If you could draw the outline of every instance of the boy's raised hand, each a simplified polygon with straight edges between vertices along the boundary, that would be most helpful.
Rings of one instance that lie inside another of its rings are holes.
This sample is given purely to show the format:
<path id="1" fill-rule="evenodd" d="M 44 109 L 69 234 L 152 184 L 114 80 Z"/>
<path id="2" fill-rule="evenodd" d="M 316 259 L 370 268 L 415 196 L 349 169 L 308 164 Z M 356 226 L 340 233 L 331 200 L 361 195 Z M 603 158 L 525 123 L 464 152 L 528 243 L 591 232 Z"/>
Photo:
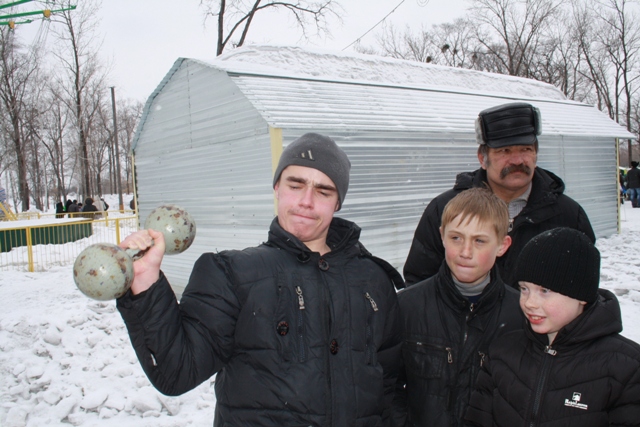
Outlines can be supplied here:
<path id="1" fill-rule="evenodd" d="M 140 255 L 133 255 L 134 278 L 131 287 L 131 292 L 136 295 L 149 289 L 160 277 L 160 267 L 165 251 L 165 246 L 164 235 L 160 232 L 151 229 L 141 230 L 130 235 L 121 242 L 119 246 L 126 250 L 140 251 Z"/>

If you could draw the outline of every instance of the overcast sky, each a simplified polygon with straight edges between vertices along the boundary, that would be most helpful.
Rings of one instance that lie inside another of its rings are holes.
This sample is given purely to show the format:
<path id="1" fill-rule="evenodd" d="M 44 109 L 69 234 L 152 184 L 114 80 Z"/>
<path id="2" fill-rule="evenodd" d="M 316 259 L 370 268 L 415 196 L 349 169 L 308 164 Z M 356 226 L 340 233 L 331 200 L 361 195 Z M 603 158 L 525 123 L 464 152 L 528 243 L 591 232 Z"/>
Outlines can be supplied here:
<path id="1" fill-rule="evenodd" d="M 179 57 L 188 57 L 209 61 L 215 58 L 216 40 L 216 29 L 214 20 L 203 24 L 203 11 L 199 6 L 200 0 L 102 0 L 102 10 L 98 13 L 104 42 L 101 50 L 104 61 L 112 64 L 109 86 L 115 86 L 117 98 L 132 98 L 145 101 Z M 300 33 L 288 14 L 283 12 L 258 15 L 251 28 L 248 39 L 250 43 L 304 46 L 341 51 L 364 34 L 393 10 L 398 7 L 384 22 L 402 29 L 407 25 L 418 30 L 421 24 L 428 26 L 435 23 L 450 22 L 463 15 L 469 3 L 465 0 L 339 0 L 344 9 L 343 23 L 336 22 L 331 25 L 332 38 L 315 38 L 309 42 L 301 40 Z M 370 46 L 375 43 L 375 33 L 381 29 L 381 24 L 363 38 L 363 44 Z M 40 21 L 34 21 L 30 26 L 33 31 L 40 25 Z"/>

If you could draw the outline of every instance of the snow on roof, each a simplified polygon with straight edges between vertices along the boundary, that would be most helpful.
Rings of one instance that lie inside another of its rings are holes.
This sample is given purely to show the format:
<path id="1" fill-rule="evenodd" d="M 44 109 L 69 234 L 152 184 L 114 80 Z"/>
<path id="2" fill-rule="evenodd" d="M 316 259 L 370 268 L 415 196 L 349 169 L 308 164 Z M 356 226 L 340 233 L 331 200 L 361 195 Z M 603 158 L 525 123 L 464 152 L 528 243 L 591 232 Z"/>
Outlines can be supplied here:
<path id="1" fill-rule="evenodd" d="M 189 64 L 225 72 L 272 128 L 332 130 L 336 129 L 441 133 L 474 133 L 473 125 L 479 111 L 505 102 L 524 101 L 536 105 L 542 112 L 544 135 L 634 138 L 632 134 L 593 106 L 569 100 L 553 85 L 524 78 L 362 54 L 303 49 L 298 47 L 269 45 L 240 47 L 223 54 L 211 62 L 179 57 L 163 80 L 148 99 L 132 145 L 135 150 L 154 100 L 181 69 Z M 212 96 L 206 89 L 207 73 L 198 73 L 199 79 L 191 73 L 190 84 L 194 91 L 190 96 L 190 102 L 212 103 Z M 186 90 L 179 84 L 170 90 Z"/>
<path id="2" fill-rule="evenodd" d="M 500 94 L 512 96 L 566 100 L 564 94 L 553 85 L 529 79 L 466 69 L 449 67 L 404 60 L 354 53 L 304 49 L 298 47 L 265 45 L 241 47 L 229 51 L 209 63 L 230 72 L 249 74 L 344 82 L 354 82 L 403 87 Z"/>

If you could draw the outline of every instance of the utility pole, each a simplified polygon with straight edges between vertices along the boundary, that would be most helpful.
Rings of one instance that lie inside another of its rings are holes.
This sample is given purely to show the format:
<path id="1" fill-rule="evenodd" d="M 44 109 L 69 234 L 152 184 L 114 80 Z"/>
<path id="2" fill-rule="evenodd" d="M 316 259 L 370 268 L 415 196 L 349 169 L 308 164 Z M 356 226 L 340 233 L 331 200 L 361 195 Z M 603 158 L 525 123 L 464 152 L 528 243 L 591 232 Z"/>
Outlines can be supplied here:
<path id="1" fill-rule="evenodd" d="M 116 113 L 115 90 L 114 86 L 110 87 L 111 91 L 112 105 L 113 115 L 114 141 L 115 145 L 116 167 L 116 178 L 117 188 L 119 200 L 119 209 L 121 212 L 124 211 L 124 207 L 122 191 L 121 182 L 121 174 L 119 153 L 118 134 L 117 122 Z"/>

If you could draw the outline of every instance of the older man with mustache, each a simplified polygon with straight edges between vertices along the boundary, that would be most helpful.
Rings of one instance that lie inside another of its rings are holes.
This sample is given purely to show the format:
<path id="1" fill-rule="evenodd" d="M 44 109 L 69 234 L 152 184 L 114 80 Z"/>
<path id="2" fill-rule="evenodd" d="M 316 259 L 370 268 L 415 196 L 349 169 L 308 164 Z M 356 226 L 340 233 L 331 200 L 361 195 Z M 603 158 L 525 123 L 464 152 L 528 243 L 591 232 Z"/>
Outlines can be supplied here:
<path id="1" fill-rule="evenodd" d="M 544 231 L 562 226 L 578 229 L 587 235 L 595 243 L 595 235 L 586 213 L 580 205 L 564 193 L 565 186 L 561 178 L 549 171 L 537 167 L 538 140 L 536 136 L 541 134 L 541 119 L 539 110 L 530 104 L 517 102 L 497 106 L 481 111 L 476 121 L 476 137 L 479 144 L 478 157 L 481 168 L 473 172 L 465 172 L 458 175 L 453 188 L 439 195 L 429 203 L 416 229 L 413 241 L 404 268 L 404 276 L 407 286 L 436 275 L 444 257 L 444 251 L 439 231 L 442 212 L 447 202 L 460 192 L 473 187 L 487 187 L 508 204 L 510 221 L 509 234 L 513 242 L 508 251 L 496 261 L 503 281 L 514 286 L 512 272 L 515 261 L 522 248 L 533 237 Z"/>

